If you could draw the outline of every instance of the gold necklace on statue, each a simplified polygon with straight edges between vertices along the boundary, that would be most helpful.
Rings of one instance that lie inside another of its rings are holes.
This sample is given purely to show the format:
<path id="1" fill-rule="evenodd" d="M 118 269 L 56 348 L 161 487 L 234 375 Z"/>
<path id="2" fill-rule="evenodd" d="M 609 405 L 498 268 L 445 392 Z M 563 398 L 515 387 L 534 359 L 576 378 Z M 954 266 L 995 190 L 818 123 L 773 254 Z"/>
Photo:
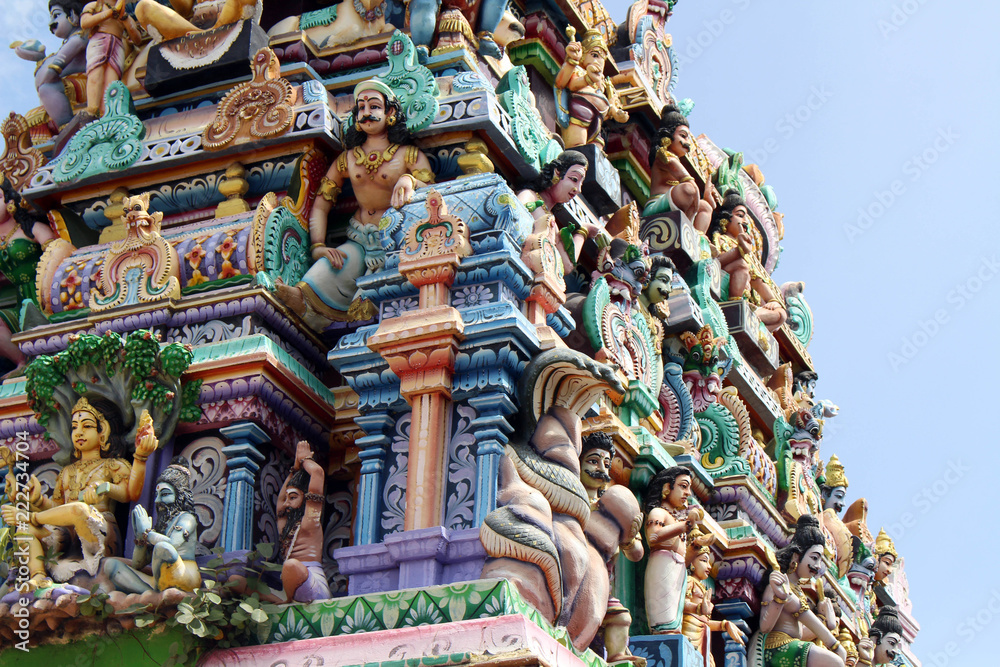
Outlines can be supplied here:
<path id="1" fill-rule="evenodd" d="M 354 148 L 354 154 L 357 165 L 365 168 L 372 180 L 377 172 L 384 163 L 391 160 L 400 146 L 397 144 L 392 144 L 382 152 L 374 151 L 366 153 L 359 147 Z"/>

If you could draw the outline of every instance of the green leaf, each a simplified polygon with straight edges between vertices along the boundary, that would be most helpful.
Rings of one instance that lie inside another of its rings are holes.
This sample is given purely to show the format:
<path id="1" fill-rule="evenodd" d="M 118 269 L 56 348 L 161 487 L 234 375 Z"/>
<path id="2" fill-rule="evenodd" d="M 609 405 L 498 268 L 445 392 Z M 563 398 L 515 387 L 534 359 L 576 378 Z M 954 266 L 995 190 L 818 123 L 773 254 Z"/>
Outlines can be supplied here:
<path id="1" fill-rule="evenodd" d="M 255 609 L 251 615 L 252 620 L 258 623 L 263 623 L 268 619 L 268 615 L 261 609 Z"/>
<path id="2" fill-rule="evenodd" d="M 271 558 L 274 552 L 274 546 L 272 543 L 268 543 L 260 543 L 256 545 L 256 549 L 267 559 Z"/>
<path id="3" fill-rule="evenodd" d="M 205 599 L 212 604 L 217 605 L 222 604 L 222 598 L 217 594 L 213 593 L 209 593 L 205 595 Z"/>
<path id="4" fill-rule="evenodd" d="M 239 607 L 248 614 L 252 613 L 254 611 L 254 607 L 249 604 L 248 602 L 244 601 L 239 604 Z"/>

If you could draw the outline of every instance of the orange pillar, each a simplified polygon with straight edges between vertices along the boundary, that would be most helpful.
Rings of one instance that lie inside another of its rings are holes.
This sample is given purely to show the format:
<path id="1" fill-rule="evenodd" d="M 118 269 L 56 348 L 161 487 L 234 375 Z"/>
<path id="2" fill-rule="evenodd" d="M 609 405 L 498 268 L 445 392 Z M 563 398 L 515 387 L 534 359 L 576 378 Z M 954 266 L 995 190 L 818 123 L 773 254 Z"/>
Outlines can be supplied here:
<path id="1" fill-rule="evenodd" d="M 428 218 L 413 224 L 407 233 L 405 246 L 401 251 L 399 270 L 420 292 L 420 307 L 398 317 L 383 320 L 375 334 L 370 337 L 367 345 L 383 357 L 400 380 L 400 394 L 411 404 L 412 416 L 409 437 L 405 519 L 404 530 L 412 530 L 440 525 L 443 519 L 447 453 L 450 439 L 452 378 L 459 344 L 464 338 L 464 326 L 459 311 L 448 304 L 448 294 L 462 257 L 471 254 L 467 227 L 461 220 L 448 215 L 441 195 L 432 189 L 427 198 Z"/>

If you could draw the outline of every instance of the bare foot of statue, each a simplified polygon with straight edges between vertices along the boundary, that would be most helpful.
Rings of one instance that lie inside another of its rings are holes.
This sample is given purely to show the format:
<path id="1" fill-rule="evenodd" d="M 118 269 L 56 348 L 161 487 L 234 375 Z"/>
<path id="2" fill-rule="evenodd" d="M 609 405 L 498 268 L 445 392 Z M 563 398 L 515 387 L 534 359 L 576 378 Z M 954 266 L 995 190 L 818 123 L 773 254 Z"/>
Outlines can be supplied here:
<path id="1" fill-rule="evenodd" d="M 274 278 L 275 292 L 278 298 L 294 312 L 300 316 L 302 316 L 306 313 L 307 307 L 300 288 L 287 285 L 279 278 Z"/>

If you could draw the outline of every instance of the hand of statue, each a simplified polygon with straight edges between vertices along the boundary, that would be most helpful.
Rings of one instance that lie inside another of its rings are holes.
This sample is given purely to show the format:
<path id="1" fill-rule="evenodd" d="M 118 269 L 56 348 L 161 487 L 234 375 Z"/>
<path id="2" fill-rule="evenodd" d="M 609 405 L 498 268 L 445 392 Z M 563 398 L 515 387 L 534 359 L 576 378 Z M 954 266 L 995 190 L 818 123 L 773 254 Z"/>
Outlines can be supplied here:
<path id="1" fill-rule="evenodd" d="M 152 527 L 152 521 L 144 507 L 137 504 L 133 510 L 132 515 L 132 525 L 134 534 L 138 538 L 148 532 Z"/>
<path id="2" fill-rule="evenodd" d="M 688 510 L 687 517 L 688 521 L 693 524 L 701 524 L 704 519 L 704 511 L 699 507 L 692 507 Z"/>
<path id="3" fill-rule="evenodd" d="M 304 460 L 313 458 L 313 453 L 310 445 L 308 441 L 302 440 L 297 443 L 296 450 L 296 457 L 294 467 L 299 468 Z"/>
<path id="4" fill-rule="evenodd" d="M 753 244 L 752 240 L 749 235 L 745 233 L 741 233 L 737 238 L 737 242 L 740 248 L 745 252 L 749 253 L 753 251 Z"/>
<path id="5" fill-rule="evenodd" d="M 317 261 L 323 257 L 327 258 L 333 268 L 341 270 L 346 254 L 337 248 L 324 247 L 320 248 L 318 247 L 313 252 L 313 257 Z"/>
<path id="6" fill-rule="evenodd" d="M 724 632 L 730 636 L 733 641 L 737 642 L 740 646 L 745 646 L 743 634 L 733 622 L 726 620 L 723 623 Z"/>
<path id="7" fill-rule="evenodd" d="M 783 310 L 781 304 L 776 301 L 770 301 L 761 306 L 761 307 L 768 310 L 775 311 L 779 311 Z"/>
<path id="8" fill-rule="evenodd" d="M 788 583 L 789 581 L 787 575 L 780 572 L 772 572 L 769 579 L 769 586 L 773 595 L 779 602 L 785 599 L 788 593 Z"/>
<path id="9" fill-rule="evenodd" d="M 100 498 L 97 490 L 97 486 L 92 484 L 85 488 L 82 493 L 82 501 L 87 504 L 92 505 L 96 505 Z"/>
<path id="10" fill-rule="evenodd" d="M 28 61 L 37 62 L 43 60 L 46 55 L 46 51 L 45 46 L 38 43 L 36 44 L 37 40 L 31 40 L 25 43 L 17 42 L 11 45 L 14 50 L 16 55 L 20 58 Z"/>
<path id="11" fill-rule="evenodd" d="M 14 528 L 17 524 L 16 516 L 17 514 L 17 509 L 15 505 L 11 504 L 6 504 L 1 506 L 0 507 L 0 516 L 5 524 Z"/>
<path id="12" fill-rule="evenodd" d="M 140 431 L 137 435 L 135 451 L 135 456 L 137 460 L 144 460 L 157 450 L 158 446 L 158 439 L 154 432 L 148 432 L 144 434 Z"/>
<path id="13" fill-rule="evenodd" d="M 404 175 L 397 183 L 392 195 L 390 204 L 394 208 L 400 208 L 411 201 L 415 191 L 413 178 Z"/>
<path id="14" fill-rule="evenodd" d="M 35 475 L 31 475 L 27 484 L 27 489 L 29 505 L 36 507 L 39 505 L 42 497 L 42 489 L 41 484 Z"/>
<path id="15" fill-rule="evenodd" d="M 856 646 L 859 656 L 859 661 L 867 661 L 869 665 L 873 661 L 874 655 L 875 644 L 873 640 L 869 638 L 865 638 L 858 642 Z"/>
<path id="16" fill-rule="evenodd" d="M 580 60 L 582 58 L 583 52 L 582 44 L 574 41 L 569 43 L 566 47 L 566 61 L 576 65 Z"/>
<path id="17" fill-rule="evenodd" d="M 817 612 L 822 615 L 828 628 L 832 630 L 837 627 L 837 620 L 832 602 L 829 598 L 825 598 L 817 603 Z"/>

